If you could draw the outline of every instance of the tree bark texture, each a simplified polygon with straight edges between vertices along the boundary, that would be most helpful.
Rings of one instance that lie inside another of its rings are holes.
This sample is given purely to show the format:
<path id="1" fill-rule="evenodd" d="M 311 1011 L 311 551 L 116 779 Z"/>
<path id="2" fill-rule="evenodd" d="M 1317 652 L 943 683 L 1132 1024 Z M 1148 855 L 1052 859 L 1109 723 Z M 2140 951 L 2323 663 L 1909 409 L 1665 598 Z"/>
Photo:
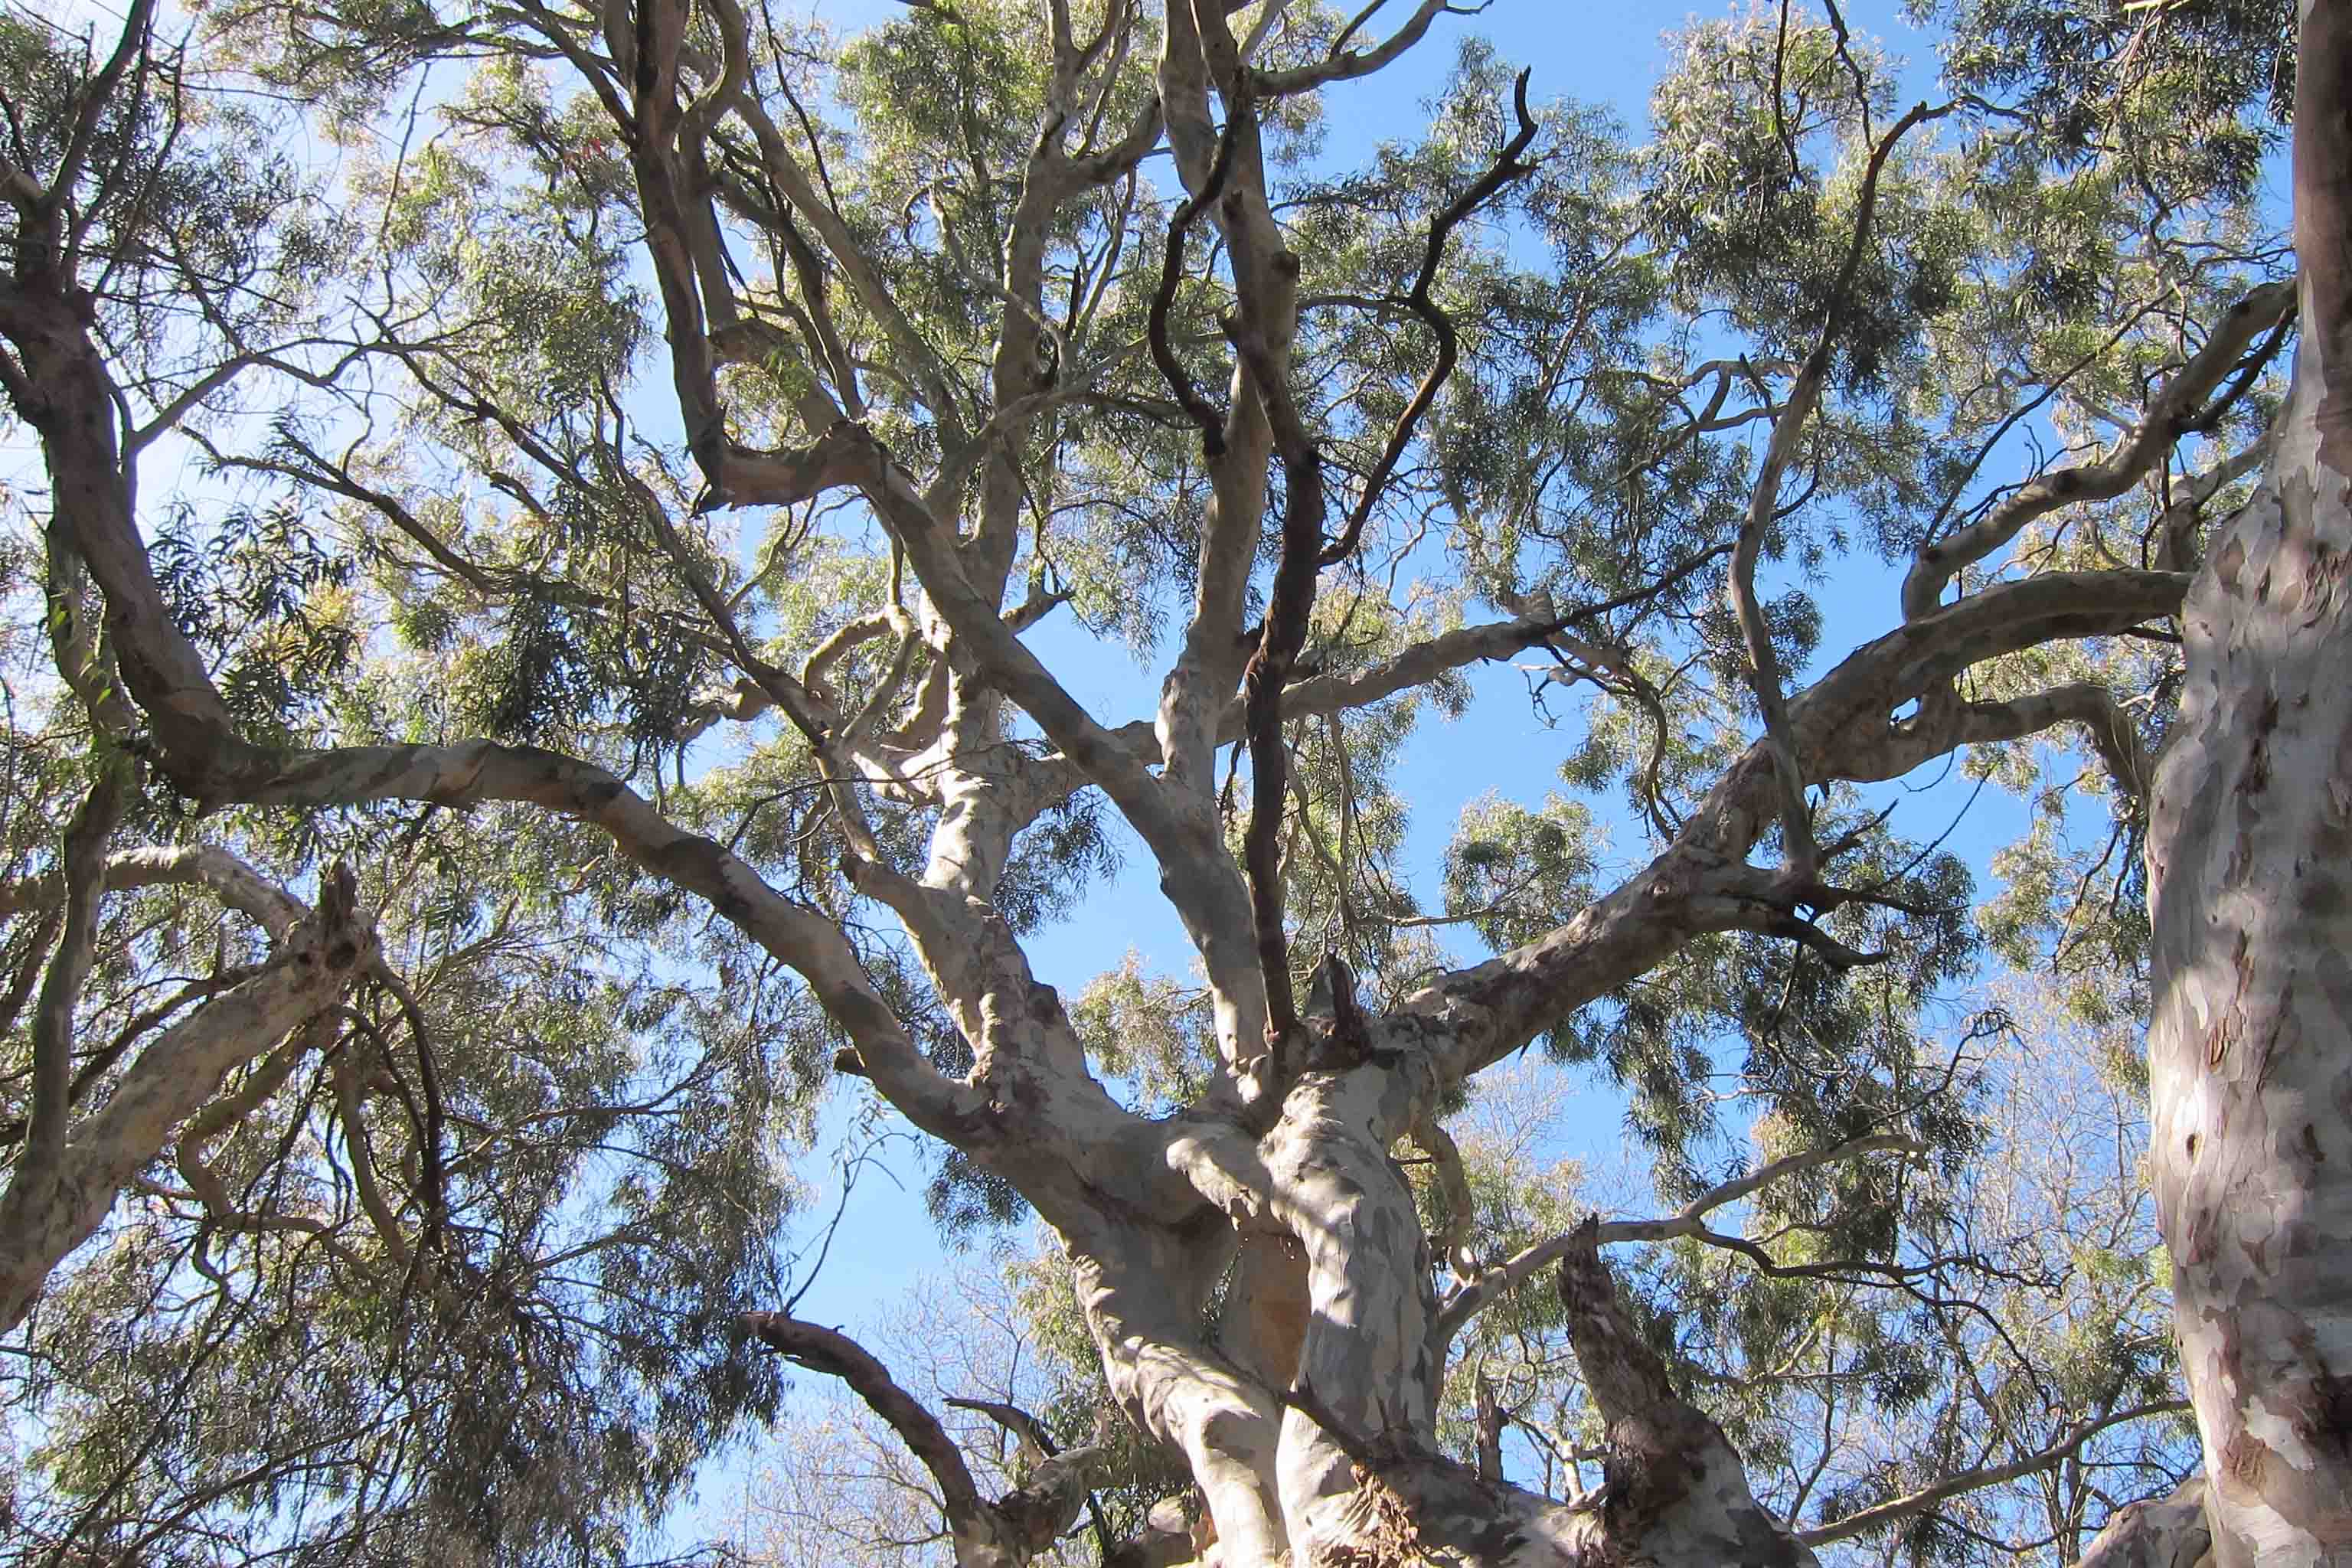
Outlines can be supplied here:
<path id="1" fill-rule="evenodd" d="M 2207 1458 L 2213 1552 L 2219 1568 L 2352 1563 L 2352 9 L 2326 0 L 2305 0 L 2294 138 L 2295 243 L 2301 262 L 2302 339 L 2290 402 L 2276 426 L 2267 479 L 2252 503 L 2212 541 L 2184 608 L 2186 673 L 2181 711 L 2156 775 L 2147 852 L 2155 924 L 2151 1172 L 2175 1278 L 2178 1336 Z"/>

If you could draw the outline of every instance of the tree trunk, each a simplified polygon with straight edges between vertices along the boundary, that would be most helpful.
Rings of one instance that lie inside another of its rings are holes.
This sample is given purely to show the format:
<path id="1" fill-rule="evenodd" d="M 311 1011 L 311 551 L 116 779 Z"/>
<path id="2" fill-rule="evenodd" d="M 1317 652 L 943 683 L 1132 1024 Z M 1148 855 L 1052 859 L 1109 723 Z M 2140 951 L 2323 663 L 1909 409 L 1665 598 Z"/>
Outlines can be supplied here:
<path id="1" fill-rule="evenodd" d="M 2077 1563 L 2075 1568 L 2202 1568 L 2210 1563 L 2210 1534 L 2205 1513 L 2205 1482 L 2194 1478 L 2168 1497 L 2144 1500 L 2116 1510 Z"/>
<path id="2" fill-rule="evenodd" d="M 2203 1437 L 2216 1565 L 2352 1563 L 2352 623 L 2345 591 L 2352 553 L 2352 7 L 2304 0 L 2294 140 L 2295 241 L 2301 266 L 2302 339 L 2290 402 L 2275 430 L 2268 476 L 2255 500 L 2213 540 L 2183 612 L 2187 672 L 2180 713 L 2153 792 L 2147 855 L 2155 919 L 2151 1171 L 2175 1279 L 2183 1366 Z"/>

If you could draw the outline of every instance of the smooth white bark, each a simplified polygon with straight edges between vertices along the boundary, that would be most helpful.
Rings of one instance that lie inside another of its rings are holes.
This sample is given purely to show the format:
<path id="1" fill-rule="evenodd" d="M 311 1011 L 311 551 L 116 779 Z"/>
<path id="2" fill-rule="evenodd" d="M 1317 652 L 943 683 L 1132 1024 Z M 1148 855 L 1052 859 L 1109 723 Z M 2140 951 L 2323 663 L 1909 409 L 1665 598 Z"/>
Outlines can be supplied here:
<path id="1" fill-rule="evenodd" d="M 2291 396 L 2276 425 L 2267 476 L 2254 501 L 2212 540 L 2183 611 L 2185 669 L 2180 711 L 2156 773 L 2147 847 L 2154 920 L 2150 1173 L 2173 1271 L 2182 1364 L 2204 1442 L 2214 1559 L 2220 1568 L 2352 1563 L 2352 104 L 2344 91 L 2352 59 L 2352 16 L 2332 0 L 2306 0 L 2303 12 L 2295 136 L 2294 196 L 2303 333 Z"/>

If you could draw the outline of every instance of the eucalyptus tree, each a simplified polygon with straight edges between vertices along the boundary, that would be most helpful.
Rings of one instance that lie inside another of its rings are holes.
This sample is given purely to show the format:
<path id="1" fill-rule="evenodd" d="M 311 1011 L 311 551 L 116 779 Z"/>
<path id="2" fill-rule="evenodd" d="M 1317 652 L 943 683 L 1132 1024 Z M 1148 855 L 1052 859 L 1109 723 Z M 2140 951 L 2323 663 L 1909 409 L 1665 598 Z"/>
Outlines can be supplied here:
<path id="1" fill-rule="evenodd" d="M 2163 1367 L 2123 1289 L 2088 1303 L 2076 1367 L 2011 1331 L 2036 1298 L 1971 1206 L 1982 1052 L 1936 1012 L 1991 936 L 2110 1024 L 2147 1005 L 2134 836 L 2179 677 L 2171 627 L 2209 527 L 2259 468 L 2294 293 L 2259 189 L 2293 65 L 2277 6 L 1952 4 L 1935 94 L 1903 108 L 1895 66 L 1828 5 L 1698 22 L 1677 38 L 1645 144 L 1464 43 L 1423 138 L 1339 174 L 1313 155 L 1320 129 L 1460 9 L 931 0 L 845 43 L 735 0 L 388 5 L 216 4 L 173 42 L 143 2 L 108 40 L 11 16 L 0 382 L 47 469 L 14 577 L 30 708 L 11 725 L 16 1158 L 0 1202 L 0 1294 L 45 1430 L 15 1507 L 42 1552 L 282 1551 L 312 1560 L 604 1553 L 777 1384 L 770 1347 L 844 1380 L 927 1467 L 959 1562 L 1018 1563 L 1055 1550 L 1107 1475 L 1170 1490 L 1091 1519 L 1104 1557 L 1257 1562 L 1800 1563 L 1848 1536 L 1951 1560 L 2005 1548 L 1948 1500 L 2079 1462 L 2095 1436 L 2158 1434 L 2061 1514 L 2095 1556 L 2197 1525 L 2194 1502 L 2119 1508 L 2177 1479 Z M 789 1194 L 773 1155 L 830 1074 L 856 1079 L 941 1148 L 944 1205 L 1042 1220 L 1101 1396 L 1140 1438 L 1079 1433 L 992 1497 L 940 1420 L 856 1341 L 790 1316 L 771 1243 Z M 1669 1216 L 1602 1226 L 1474 1163 L 1446 1128 L 1479 1079 L 1533 1047 L 1622 1084 Z M 1469 700 L 1475 666 L 1516 659 L 1590 697 L 1557 799 L 1467 812 L 1435 889 L 1409 887 L 1397 761 L 1418 724 Z M 1886 810 L 1882 785 L 1954 755 L 2015 781 L 2049 735 L 2079 736 L 2116 826 L 2106 857 L 2074 854 L 2045 809 L 1980 925 L 1968 866 Z M 1118 973 L 1066 1005 L 1022 945 L 1107 868 L 1118 820 L 1199 955 L 1192 981 Z M 1500 1396 L 1454 1374 L 1507 1314 L 1562 1367 L 1605 1477 L 1568 1503 L 1503 1476 Z M 1811 676 L 1822 616 L 1801 584 L 1871 556 L 1906 566 L 1881 635 Z M 1150 712 L 1092 713 L 1039 651 L 1049 618 L 1150 664 Z M 1619 795 L 1649 858 L 1612 883 L 1593 801 Z M 1905 1433 L 1902 1453 L 1787 1437 L 1801 1405 L 1836 1431 Z M 167 445 L 205 477 L 162 507 L 136 481 Z M 1654 1245 L 1617 1280 L 1601 1246 Z"/>

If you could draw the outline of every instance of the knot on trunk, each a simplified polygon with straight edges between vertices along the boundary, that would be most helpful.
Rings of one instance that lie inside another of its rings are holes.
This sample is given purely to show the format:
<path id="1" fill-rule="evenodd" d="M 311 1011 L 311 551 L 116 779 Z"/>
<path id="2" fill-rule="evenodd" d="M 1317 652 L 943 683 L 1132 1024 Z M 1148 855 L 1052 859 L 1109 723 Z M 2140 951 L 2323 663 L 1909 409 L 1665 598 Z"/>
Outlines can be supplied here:
<path id="1" fill-rule="evenodd" d="M 1299 1016 L 1309 1039 L 1304 1065 L 1309 1070 L 1344 1071 L 1377 1056 L 1370 1026 L 1358 996 L 1356 978 L 1349 963 L 1337 952 L 1327 952 L 1312 972 L 1308 994 Z"/>
<path id="2" fill-rule="evenodd" d="M 1044 1458 L 1022 1486 L 1000 1498 L 993 1507 L 1006 1534 L 1031 1552 L 1042 1553 L 1075 1524 L 1086 1502 L 1093 1476 L 1109 1461 L 1109 1448 L 1097 1444 L 1066 1450 Z"/>
<path id="3" fill-rule="evenodd" d="M 321 964 L 331 972 L 349 973 L 372 965 L 380 953 L 373 916 L 359 907 L 356 877 L 348 863 L 337 861 L 322 876 L 319 900 L 315 911 L 289 932 L 285 950 L 296 964 L 306 967 Z"/>

